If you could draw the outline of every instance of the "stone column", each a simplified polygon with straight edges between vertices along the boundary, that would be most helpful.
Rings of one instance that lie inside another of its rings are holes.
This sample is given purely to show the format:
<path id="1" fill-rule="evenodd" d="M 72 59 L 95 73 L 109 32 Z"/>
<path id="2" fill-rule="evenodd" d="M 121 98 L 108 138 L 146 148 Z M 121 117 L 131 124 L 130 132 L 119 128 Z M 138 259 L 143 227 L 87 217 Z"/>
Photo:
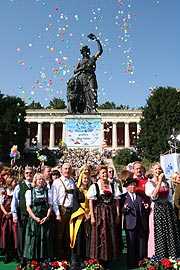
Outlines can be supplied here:
<path id="1" fill-rule="evenodd" d="M 52 149 L 54 148 L 55 140 L 55 123 L 50 123 L 50 133 L 49 144 L 49 148 Z"/>
<path id="2" fill-rule="evenodd" d="M 39 148 L 40 147 L 41 149 L 42 145 L 42 123 L 38 123 L 37 136 L 37 147 Z"/>
<path id="3" fill-rule="evenodd" d="M 62 135 L 62 141 L 65 142 L 66 140 L 66 127 L 65 122 L 63 122 L 63 126 Z"/>
<path id="4" fill-rule="evenodd" d="M 112 148 L 115 149 L 117 148 L 117 123 L 112 123 Z"/>
<path id="5" fill-rule="evenodd" d="M 130 143 L 129 130 L 129 123 L 127 122 L 125 122 L 125 148 L 129 148 L 130 147 Z"/>
<path id="6" fill-rule="evenodd" d="M 101 143 L 105 142 L 104 141 L 104 123 L 101 123 Z"/>

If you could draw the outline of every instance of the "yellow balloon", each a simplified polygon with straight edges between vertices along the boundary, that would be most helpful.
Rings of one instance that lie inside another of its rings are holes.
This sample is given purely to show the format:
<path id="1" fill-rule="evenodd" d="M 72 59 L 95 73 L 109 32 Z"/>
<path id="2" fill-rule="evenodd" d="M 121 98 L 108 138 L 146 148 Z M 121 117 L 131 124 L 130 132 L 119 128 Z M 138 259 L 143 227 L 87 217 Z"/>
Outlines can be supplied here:
<path id="1" fill-rule="evenodd" d="M 52 46 L 50 50 L 52 51 L 50 52 L 54 52 L 54 48 Z"/>

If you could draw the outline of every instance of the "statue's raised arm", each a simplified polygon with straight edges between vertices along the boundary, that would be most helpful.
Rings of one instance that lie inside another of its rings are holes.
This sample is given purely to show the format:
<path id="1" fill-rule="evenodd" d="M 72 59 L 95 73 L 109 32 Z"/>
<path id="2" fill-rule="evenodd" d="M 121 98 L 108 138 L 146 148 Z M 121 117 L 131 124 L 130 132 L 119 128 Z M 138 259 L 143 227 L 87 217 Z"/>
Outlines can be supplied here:
<path id="1" fill-rule="evenodd" d="M 99 58 L 103 52 L 103 49 L 100 41 L 99 40 L 94 34 L 91 33 L 87 36 L 92 40 L 96 40 L 96 41 L 98 45 L 98 52 L 95 54 L 96 58 Z"/>

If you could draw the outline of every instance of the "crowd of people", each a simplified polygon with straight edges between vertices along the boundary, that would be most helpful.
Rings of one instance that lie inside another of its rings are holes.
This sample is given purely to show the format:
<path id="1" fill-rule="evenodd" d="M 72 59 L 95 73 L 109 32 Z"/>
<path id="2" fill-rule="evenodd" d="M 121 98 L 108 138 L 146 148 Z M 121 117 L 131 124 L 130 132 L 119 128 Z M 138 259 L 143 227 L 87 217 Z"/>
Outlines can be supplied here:
<path id="1" fill-rule="evenodd" d="M 127 269 L 134 269 L 138 267 L 138 262 L 145 257 L 158 256 L 164 258 L 172 257 L 176 258 L 180 257 L 180 179 L 180 173 L 173 174 L 171 179 L 166 179 L 159 162 L 151 163 L 150 172 L 147 177 L 142 163 L 138 161 L 133 163 L 133 171 L 124 169 L 115 177 L 115 168 L 105 163 L 100 154 L 96 153 L 96 158 L 92 159 L 89 152 L 77 153 L 76 157 L 73 151 L 60 160 L 60 166 L 53 168 L 46 165 L 39 171 L 35 172 L 33 167 L 26 166 L 23 175 L 23 179 L 19 179 L 13 169 L 0 165 L 0 221 L 1 225 L 0 242 L 0 247 L 4 254 L 4 264 L 12 261 L 19 262 L 22 269 L 29 261 L 36 260 L 40 261 L 48 259 L 61 261 L 65 259 L 71 262 L 71 270 L 79 270 L 82 262 L 88 259 L 98 259 L 105 270 L 110 269 L 112 260 L 120 260 L 123 247 L 127 244 Z M 126 235 L 126 243 L 123 243 L 122 234 L 124 228 Z"/>
<path id="2" fill-rule="evenodd" d="M 71 163 L 72 166 L 75 171 L 76 171 L 78 177 L 79 170 L 83 167 L 82 166 L 87 163 L 91 165 L 93 168 L 93 166 L 96 167 L 106 162 L 106 158 L 111 158 L 111 153 L 109 150 L 108 152 L 106 151 L 99 152 L 98 150 L 78 149 L 69 149 L 68 151 L 64 151 L 64 155 L 59 159 L 59 166 L 61 167 L 65 162 L 67 163 Z"/>

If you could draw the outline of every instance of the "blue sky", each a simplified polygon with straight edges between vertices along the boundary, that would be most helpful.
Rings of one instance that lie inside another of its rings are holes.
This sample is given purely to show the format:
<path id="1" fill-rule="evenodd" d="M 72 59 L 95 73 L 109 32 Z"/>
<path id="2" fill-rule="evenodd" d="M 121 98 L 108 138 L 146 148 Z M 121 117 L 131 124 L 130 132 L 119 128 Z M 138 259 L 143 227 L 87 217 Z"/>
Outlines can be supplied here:
<path id="1" fill-rule="evenodd" d="M 180 18 L 179 14 L 180 8 L 180 0 L 174 0 L 98 0 L 92 1 L 84 0 L 1 0 L 0 11 L 0 34 L 1 38 L 0 63 L 1 76 L 0 83 L 0 91 L 5 94 L 21 97 L 26 103 L 39 102 L 46 107 L 54 97 L 63 98 L 66 102 L 66 83 L 73 74 L 74 68 L 80 58 L 80 49 L 84 44 L 90 47 L 92 55 L 97 52 L 97 44 L 87 38 L 88 33 L 93 33 L 101 40 L 104 52 L 97 62 L 96 73 L 99 87 L 98 92 L 99 105 L 109 100 L 117 105 L 123 104 L 134 108 L 145 105 L 151 89 L 159 86 L 180 88 L 180 70 L 179 66 L 180 56 Z"/>

